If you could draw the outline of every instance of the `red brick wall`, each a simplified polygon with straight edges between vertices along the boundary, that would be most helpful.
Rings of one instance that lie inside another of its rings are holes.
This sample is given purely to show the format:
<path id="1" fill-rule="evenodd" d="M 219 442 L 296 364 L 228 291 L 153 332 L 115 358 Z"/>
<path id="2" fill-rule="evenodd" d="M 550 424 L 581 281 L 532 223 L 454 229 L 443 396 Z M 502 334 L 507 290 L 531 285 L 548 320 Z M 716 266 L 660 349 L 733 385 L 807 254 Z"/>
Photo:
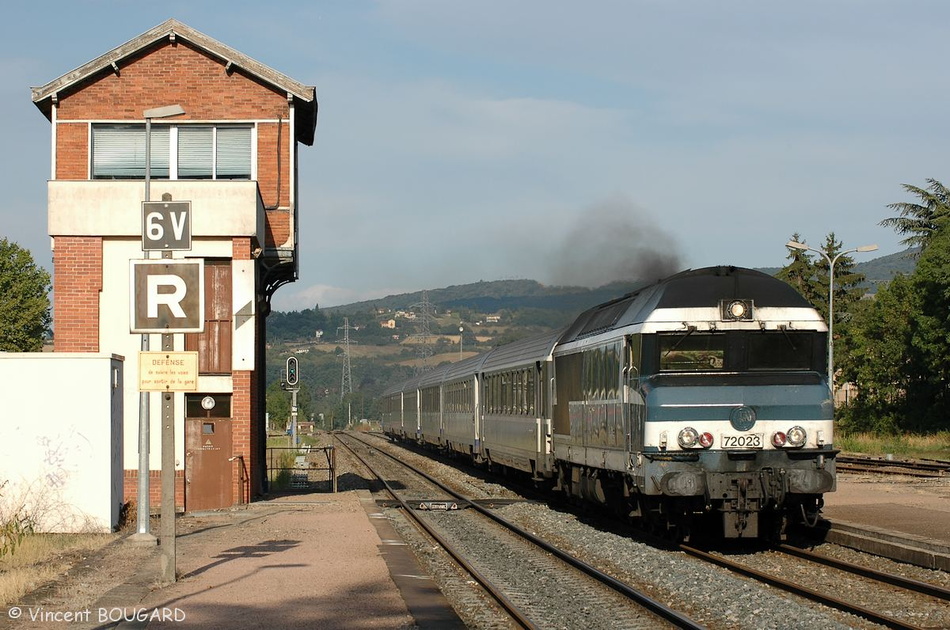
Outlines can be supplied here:
<path id="1" fill-rule="evenodd" d="M 89 171 L 89 129 L 86 123 L 57 124 L 57 154 L 56 179 L 77 180 L 87 179 Z"/>
<path id="2" fill-rule="evenodd" d="M 164 41 L 145 53 L 121 63 L 119 75 L 107 71 L 77 89 L 60 94 L 57 112 L 57 179 L 86 179 L 88 175 L 88 127 L 87 123 L 63 124 L 71 120 L 124 120 L 144 122 L 143 113 L 146 109 L 179 103 L 187 113 L 167 121 L 249 121 L 281 119 L 279 143 L 277 123 L 260 123 L 258 133 L 258 182 L 265 205 L 289 206 L 291 174 L 290 151 L 294 139 L 289 126 L 289 107 L 286 95 L 262 84 L 236 68 L 227 73 L 223 61 L 209 57 L 184 41 L 173 45 Z"/>
<path id="3" fill-rule="evenodd" d="M 245 370 L 232 372 L 232 457 L 242 456 L 248 477 L 245 481 L 244 499 L 262 494 L 262 490 L 259 478 L 263 476 L 263 472 L 259 470 L 259 454 L 262 447 L 259 443 L 259 431 L 263 416 L 258 406 L 258 372 Z M 251 260 L 251 241 L 249 237 L 232 238 L 232 260 Z M 239 469 L 236 465 L 233 481 L 232 495 L 235 501 L 241 501 Z M 254 352 L 261 352 L 262 348 L 259 343 Z"/>
<path id="4" fill-rule="evenodd" d="M 95 80 L 81 86 L 77 91 L 60 94 L 57 119 L 141 120 L 144 109 L 179 103 L 187 112 L 175 120 L 266 119 L 288 118 L 287 96 L 243 74 L 239 68 L 228 74 L 223 61 L 209 57 L 185 42 L 174 44 L 164 41 L 142 54 L 120 63 L 120 75 L 105 71 Z"/>
<path id="5" fill-rule="evenodd" d="M 149 495 L 150 513 L 155 514 L 160 513 L 161 501 L 161 470 L 149 470 Z M 137 503 L 138 489 L 138 469 L 125 469 L 124 474 L 124 502 Z M 175 505 L 177 511 L 184 511 L 184 470 L 175 470 Z M 134 521 L 135 511 L 129 515 Z"/>
<path id="6" fill-rule="evenodd" d="M 232 374 L 233 389 L 232 404 L 232 457 L 242 456 L 250 478 L 254 480 L 256 472 L 256 461 L 252 459 L 251 445 L 254 440 L 252 411 L 252 389 L 254 378 L 254 373 L 250 371 L 237 371 Z M 236 474 L 233 478 L 233 486 L 232 495 L 236 501 L 239 497 L 238 488 L 239 479 Z M 251 496 L 259 495 L 259 490 L 251 488 Z"/>
<path id="7" fill-rule="evenodd" d="M 54 296 L 53 311 L 55 331 L 54 348 L 55 352 L 99 352 L 99 299 L 102 286 L 102 239 L 98 237 L 56 237 L 54 241 L 54 277 L 53 282 Z"/>

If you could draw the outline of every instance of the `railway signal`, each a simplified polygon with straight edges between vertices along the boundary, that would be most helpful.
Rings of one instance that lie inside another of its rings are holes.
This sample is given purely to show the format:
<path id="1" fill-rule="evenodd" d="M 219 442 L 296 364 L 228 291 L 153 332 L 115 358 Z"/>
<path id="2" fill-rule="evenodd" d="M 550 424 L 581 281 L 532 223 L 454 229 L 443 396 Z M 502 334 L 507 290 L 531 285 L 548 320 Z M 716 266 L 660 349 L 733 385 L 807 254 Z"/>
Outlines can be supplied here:
<path id="1" fill-rule="evenodd" d="M 296 357 L 292 356 L 287 358 L 286 367 L 286 383 L 290 386 L 295 386 L 299 383 L 298 368 L 298 361 Z"/>

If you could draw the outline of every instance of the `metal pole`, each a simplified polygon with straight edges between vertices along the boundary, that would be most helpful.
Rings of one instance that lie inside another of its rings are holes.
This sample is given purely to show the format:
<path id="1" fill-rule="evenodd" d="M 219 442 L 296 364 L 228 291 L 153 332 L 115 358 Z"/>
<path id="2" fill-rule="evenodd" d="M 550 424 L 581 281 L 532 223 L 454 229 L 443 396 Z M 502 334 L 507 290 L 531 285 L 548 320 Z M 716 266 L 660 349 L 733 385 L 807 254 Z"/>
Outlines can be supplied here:
<path id="1" fill-rule="evenodd" d="M 291 389 L 292 396 L 291 419 L 291 425 L 292 447 L 296 448 L 298 445 L 297 418 L 297 398 L 298 388 Z"/>
<path id="2" fill-rule="evenodd" d="M 844 252 L 836 256 L 833 260 L 829 260 L 829 333 L 828 356 L 828 366 L 832 405 L 834 407 L 835 391 L 835 380 L 833 356 L 833 347 L 834 343 L 833 334 L 833 329 L 834 321 L 833 317 L 834 275 L 834 265 L 838 259 Z"/>
<path id="3" fill-rule="evenodd" d="M 158 540 L 150 532 L 150 490 L 149 467 L 150 431 L 150 401 L 148 392 L 140 392 L 139 409 L 139 439 L 138 444 L 139 454 L 137 488 L 137 533 L 132 539 L 139 544 L 155 545 Z M 145 202 L 150 201 L 150 157 L 151 135 L 151 118 L 146 117 L 145 140 L 145 185 L 144 198 Z M 140 350 L 146 353 L 149 349 L 149 334 L 141 334 Z M 144 256 L 148 259 L 148 252 L 144 252 Z"/>
<path id="4" fill-rule="evenodd" d="M 162 580 L 166 583 L 176 582 L 177 565 L 176 558 L 175 467 L 175 415 L 174 392 L 167 391 L 163 395 L 162 416 L 161 521 L 161 559 L 160 564 Z M 173 334 L 162 333 L 162 351 L 173 351 Z M 171 258 L 171 252 L 163 252 L 163 258 Z"/>
<path id="5" fill-rule="evenodd" d="M 857 252 L 870 252 L 878 249 L 877 245 L 866 245 L 839 252 L 833 259 L 825 252 L 795 241 L 789 241 L 786 246 L 794 249 L 811 251 L 823 256 L 829 265 L 829 300 L 828 329 L 827 374 L 832 406 L 834 408 L 835 394 L 833 352 L 833 305 L 834 283 L 834 265 L 840 257 L 846 254 Z"/>

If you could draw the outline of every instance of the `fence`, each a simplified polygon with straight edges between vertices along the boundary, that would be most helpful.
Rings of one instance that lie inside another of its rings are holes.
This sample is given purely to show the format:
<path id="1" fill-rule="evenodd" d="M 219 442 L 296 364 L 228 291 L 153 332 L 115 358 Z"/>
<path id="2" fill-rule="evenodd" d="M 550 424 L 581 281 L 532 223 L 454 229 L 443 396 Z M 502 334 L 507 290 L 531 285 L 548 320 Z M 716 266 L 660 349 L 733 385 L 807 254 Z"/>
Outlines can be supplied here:
<path id="1" fill-rule="evenodd" d="M 268 492 L 337 492 L 335 457 L 335 450 L 333 446 L 320 447 L 303 446 L 299 447 L 270 447 L 266 448 Z"/>

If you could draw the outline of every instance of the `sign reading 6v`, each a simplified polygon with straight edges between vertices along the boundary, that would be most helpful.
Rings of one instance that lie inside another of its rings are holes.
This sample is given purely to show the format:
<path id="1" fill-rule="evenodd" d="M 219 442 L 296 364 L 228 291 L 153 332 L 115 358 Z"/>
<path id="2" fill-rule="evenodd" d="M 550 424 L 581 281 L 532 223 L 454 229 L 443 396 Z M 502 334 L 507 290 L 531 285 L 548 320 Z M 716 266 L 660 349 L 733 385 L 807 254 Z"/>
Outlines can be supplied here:
<path id="1" fill-rule="evenodd" d="M 159 260 L 130 260 L 131 296 L 130 333 L 181 333 L 202 332 L 204 327 L 204 259 L 163 259 Z"/>
<path id="2" fill-rule="evenodd" d="M 142 243 L 142 251 L 164 251 L 191 250 L 192 246 L 191 221 L 191 201 L 160 201 L 158 202 L 143 202 Z"/>

